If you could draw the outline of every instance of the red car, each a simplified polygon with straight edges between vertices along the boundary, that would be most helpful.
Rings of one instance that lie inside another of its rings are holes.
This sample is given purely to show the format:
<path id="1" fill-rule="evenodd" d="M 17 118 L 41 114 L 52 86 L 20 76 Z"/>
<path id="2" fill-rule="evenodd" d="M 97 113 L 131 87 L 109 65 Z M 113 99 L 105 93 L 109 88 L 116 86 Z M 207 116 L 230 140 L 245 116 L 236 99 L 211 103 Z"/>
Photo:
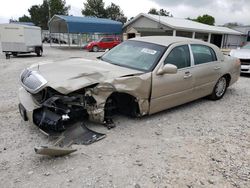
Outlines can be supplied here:
<path id="1" fill-rule="evenodd" d="M 117 37 L 103 37 L 101 38 L 97 41 L 93 41 L 89 43 L 88 44 L 85 48 L 86 49 L 90 51 L 96 52 L 100 50 L 101 49 L 110 49 L 117 45 L 121 43 L 120 39 Z"/>

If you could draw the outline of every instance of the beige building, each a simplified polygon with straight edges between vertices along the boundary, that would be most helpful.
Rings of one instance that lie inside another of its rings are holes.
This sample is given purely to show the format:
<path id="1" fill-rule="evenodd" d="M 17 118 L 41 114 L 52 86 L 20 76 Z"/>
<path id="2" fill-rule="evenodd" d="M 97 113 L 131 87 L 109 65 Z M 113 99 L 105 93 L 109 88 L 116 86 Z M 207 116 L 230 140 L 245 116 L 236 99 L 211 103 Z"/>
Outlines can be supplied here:
<path id="1" fill-rule="evenodd" d="M 135 37 L 144 36 L 162 35 L 165 36 L 177 36 L 193 38 L 198 39 L 212 43 L 222 48 L 238 46 L 244 42 L 245 38 L 243 33 L 226 27 L 211 26 L 193 21 L 185 19 L 147 14 L 141 13 L 134 18 L 123 26 L 123 38 L 124 40 Z"/>

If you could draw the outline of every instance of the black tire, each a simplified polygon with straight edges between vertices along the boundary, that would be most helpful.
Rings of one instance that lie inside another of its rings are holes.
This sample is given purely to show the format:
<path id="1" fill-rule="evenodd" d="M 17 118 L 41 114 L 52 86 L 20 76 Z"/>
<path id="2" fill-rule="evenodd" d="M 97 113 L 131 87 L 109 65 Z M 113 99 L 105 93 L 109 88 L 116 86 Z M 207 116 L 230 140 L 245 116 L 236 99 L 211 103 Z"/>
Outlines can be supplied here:
<path id="1" fill-rule="evenodd" d="M 37 48 L 35 53 L 37 54 L 37 57 L 41 57 L 42 56 L 42 52 L 41 48 Z"/>
<path id="2" fill-rule="evenodd" d="M 12 55 L 15 57 L 17 57 L 18 53 L 16 52 L 12 52 Z"/>
<path id="3" fill-rule="evenodd" d="M 93 52 L 98 52 L 99 50 L 98 46 L 93 46 L 92 49 Z"/>
<path id="4" fill-rule="evenodd" d="M 214 87 L 213 91 L 211 95 L 208 97 L 212 100 L 218 100 L 222 98 L 226 92 L 227 88 L 228 85 L 227 80 L 225 76 L 222 76 L 222 78 L 221 76 Z"/>
<path id="5" fill-rule="evenodd" d="M 8 53 L 5 54 L 6 58 L 6 59 L 10 59 L 10 54 Z"/>

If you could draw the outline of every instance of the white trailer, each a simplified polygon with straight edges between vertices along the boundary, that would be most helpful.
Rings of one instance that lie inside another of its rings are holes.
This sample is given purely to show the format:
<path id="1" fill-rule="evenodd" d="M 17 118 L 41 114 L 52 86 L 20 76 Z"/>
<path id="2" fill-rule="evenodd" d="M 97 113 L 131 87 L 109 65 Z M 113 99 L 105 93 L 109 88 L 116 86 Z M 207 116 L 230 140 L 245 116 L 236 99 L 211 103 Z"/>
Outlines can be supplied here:
<path id="1" fill-rule="evenodd" d="M 2 47 L 2 51 L 6 54 L 6 58 L 10 58 L 10 55 L 16 56 L 19 54 L 27 53 L 31 53 L 33 52 L 37 54 L 37 56 L 41 56 L 43 51 L 42 41 L 41 36 L 41 27 L 23 25 L 17 24 L 0 24 L 0 39 Z"/>

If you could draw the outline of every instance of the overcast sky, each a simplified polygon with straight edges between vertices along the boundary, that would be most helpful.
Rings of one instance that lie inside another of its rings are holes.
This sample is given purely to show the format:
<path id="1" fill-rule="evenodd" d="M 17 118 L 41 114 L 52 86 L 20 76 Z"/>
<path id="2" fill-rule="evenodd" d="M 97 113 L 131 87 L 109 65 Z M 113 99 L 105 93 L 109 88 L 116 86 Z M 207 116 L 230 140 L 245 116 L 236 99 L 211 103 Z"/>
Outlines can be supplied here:
<path id="1" fill-rule="evenodd" d="M 246 25 L 250 25 L 250 0 L 122 0 L 104 0 L 106 7 L 112 2 L 120 6 L 124 13 L 128 18 L 133 17 L 140 13 L 147 13 L 149 9 L 154 7 L 158 9 L 163 8 L 172 13 L 174 17 L 183 18 L 189 17 L 191 18 L 195 18 L 200 15 L 207 14 L 211 15 L 215 18 L 217 26 L 229 22 L 238 22 Z M 28 15 L 28 8 L 35 4 L 42 4 L 43 0 L 1 0 L 0 9 L 0 23 L 6 23 L 10 18 L 17 19 L 24 14 Z M 83 7 L 83 3 L 87 0 L 66 0 L 66 3 L 71 6 L 70 14 L 77 16 L 81 16 L 81 10 Z"/>

